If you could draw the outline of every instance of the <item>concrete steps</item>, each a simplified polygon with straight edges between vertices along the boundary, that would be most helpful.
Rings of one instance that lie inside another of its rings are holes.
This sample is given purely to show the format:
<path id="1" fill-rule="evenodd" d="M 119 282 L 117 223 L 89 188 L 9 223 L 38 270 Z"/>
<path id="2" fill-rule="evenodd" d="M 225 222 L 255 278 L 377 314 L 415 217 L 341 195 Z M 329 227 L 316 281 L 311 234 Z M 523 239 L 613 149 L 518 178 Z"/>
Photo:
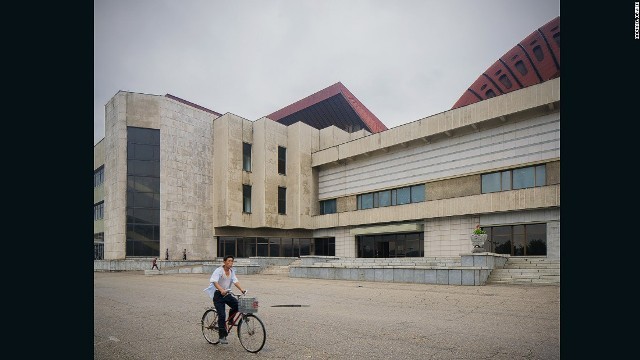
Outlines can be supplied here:
<path id="1" fill-rule="evenodd" d="M 301 260 L 297 259 L 290 264 L 288 265 L 273 265 L 269 266 L 259 273 L 263 275 L 274 275 L 289 276 L 289 267 L 292 266 L 298 266 L 301 264 Z"/>
<path id="2" fill-rule="evenodd" d="M 550 285 L 560 285 L 560 260 L 550 260 L 544 257 L 510 257 L 503 267 L 494 269 L 487 280 L 487 284 L 527 284 Z"/>

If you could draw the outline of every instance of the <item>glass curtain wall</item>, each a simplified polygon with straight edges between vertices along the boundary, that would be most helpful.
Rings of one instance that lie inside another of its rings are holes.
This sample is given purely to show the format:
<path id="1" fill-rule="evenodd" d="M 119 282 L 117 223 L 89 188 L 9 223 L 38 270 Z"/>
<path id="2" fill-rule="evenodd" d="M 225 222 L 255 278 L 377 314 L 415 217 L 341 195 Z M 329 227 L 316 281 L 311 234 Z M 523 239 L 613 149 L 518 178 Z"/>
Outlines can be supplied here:
<path id="1" fill-rule="evenodd" d="M 160 256 L 159 246 L 160 240 L 160 131 L 156 129 L 151 129 L 127 127 L 127 185 L 126 226 L 126 256 Z"/>
<path id="2" fill-rule="evenodd" d="M 222 236 L 218 238 L 218 256 L 222 257 L 229 255 L 240 258 L 246 258 L 254 256 L 271 257 L 296 257 L 308 255 L 335 256 L 335 238 L 288 238 L 244 237 L 226 237 Z"/>

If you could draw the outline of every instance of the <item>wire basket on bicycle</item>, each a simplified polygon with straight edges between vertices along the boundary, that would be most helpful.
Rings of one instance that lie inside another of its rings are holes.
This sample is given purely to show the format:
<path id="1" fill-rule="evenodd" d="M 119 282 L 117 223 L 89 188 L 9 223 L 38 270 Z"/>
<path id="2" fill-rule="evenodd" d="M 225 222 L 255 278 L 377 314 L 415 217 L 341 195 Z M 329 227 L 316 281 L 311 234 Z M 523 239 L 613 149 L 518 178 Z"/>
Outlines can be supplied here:
<path id="1" fill-rule="evenodd" d="M 244 296 L 239 298 L 239 304 L 238 311 L 242 312 L 243 313 L 257 313 L 258 311 L 259 303 L 256 297 L 248 297 Z"/>

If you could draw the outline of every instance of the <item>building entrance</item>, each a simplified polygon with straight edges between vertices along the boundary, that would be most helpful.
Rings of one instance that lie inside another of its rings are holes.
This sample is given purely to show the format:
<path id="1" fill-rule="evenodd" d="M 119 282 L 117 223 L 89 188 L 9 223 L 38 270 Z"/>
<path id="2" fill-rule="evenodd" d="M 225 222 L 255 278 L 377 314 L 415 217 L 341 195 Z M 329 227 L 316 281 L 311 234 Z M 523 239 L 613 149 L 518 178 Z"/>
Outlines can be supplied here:
<path id="1" fill-rule="evenodd" d="M 417 232 L 415 233 L 381 234 L 369 235 L 356 235 L 356 244 L 358 251 L 357 257 L 361 258 L 383 258 L 406 257 L 424 257 L 424 236 L 423 232 Z"/>

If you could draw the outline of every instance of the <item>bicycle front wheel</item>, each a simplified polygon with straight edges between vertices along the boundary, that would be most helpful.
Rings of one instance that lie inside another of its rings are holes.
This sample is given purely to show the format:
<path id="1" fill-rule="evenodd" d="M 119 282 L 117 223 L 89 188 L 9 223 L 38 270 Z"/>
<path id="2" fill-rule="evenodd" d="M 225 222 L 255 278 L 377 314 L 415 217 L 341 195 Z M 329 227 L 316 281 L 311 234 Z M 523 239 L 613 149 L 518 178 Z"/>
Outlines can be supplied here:
<path id="1" fill-rule="evenodd" d="M 205 311 L 202 317 L 201 323 L 202 329 L 202 333 L 205 339 L 211 344 L 219 344 L 218 319 L 218 315 L 216 309 L 209 309 Z"/>
<path id="2" fill-rule="evenodd" d="M 266 340 L 266 329 L 262 322 L 257 316 L 250 314 L 243 316 L 243 317 L 238 326 L 237 330 L 239 341 L 246 351 L 253 353 L 256 353 L 262 349 Z"/>

